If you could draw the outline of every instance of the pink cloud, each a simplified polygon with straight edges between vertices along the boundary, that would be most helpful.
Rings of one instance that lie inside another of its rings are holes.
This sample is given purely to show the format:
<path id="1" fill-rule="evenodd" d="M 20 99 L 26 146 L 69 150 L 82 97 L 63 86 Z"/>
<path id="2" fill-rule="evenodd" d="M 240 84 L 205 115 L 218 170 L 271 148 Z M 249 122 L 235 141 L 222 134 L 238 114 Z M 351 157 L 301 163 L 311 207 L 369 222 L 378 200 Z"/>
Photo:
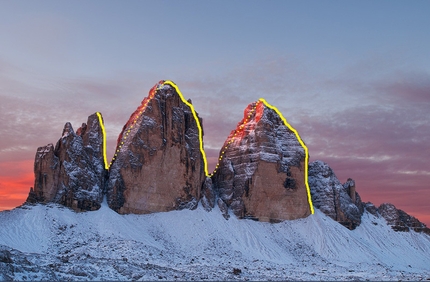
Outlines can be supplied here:
<path id="1" fill-rule="evenodd" d="M 379 82 L 375 83 L 376 90 L 381 92 L 385 94 L 391 98 L 396 98 L 402 101 L 406 101 L 409 103 L 426 103 L 428 107 L 430 103 L 430 75 L 426 73 L 420 72 L 416 72 L 414 73 L 397 73 L 391 77 Z"/>

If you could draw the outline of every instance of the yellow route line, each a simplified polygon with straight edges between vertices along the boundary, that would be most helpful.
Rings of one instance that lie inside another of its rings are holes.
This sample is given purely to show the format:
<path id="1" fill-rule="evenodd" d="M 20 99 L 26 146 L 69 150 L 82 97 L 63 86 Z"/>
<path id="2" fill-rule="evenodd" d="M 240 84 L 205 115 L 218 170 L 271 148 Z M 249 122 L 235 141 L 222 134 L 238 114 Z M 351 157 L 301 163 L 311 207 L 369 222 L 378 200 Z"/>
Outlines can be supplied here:
<path id="1" fill-rule="evenodd" d="M 97 114 L 100 126 L 102 130 L 103 140 L 103 151 L 104 165 L 106 170 L 110 169 L 109 168 L 109 166 L 107 162 L 106 149 L 106 135 L 105 128 L 104 126 L 102 117 L 100 113 L 99 112 L 95 113 Z"/>
<path id="2" fill-rule="evenodd" d="M 311 214 L 314 214 L 314 210 L 311 198 L 310 189 L 308 183 L 308 158 L 309 158 L 307 145 L 305 145 L 297 131 L 289 124 L 277 108 L 269 104 L 265 99 L 261 98 L 260 97 L 259 101 L 263 102 L 265 106 L 275 111 L 281 118 L 281 119 L 284 123 L 296 136 L 299 142 L 304 149 L 305 153 L 305 183 L 307 191 L 308 201 L 310 208 Z"/>
<path id="3" fill-rule="evenodd" d="M 187 101 L 186 101 L 181 92 L 174 82 L 168 80 L 163 83 L 164 84 L 162 85 L 167 84 L 175 88 L 176 91 L 181 99 L 183 103 L 190 107 L 191 111 L 196 122 L 198 128 L 198 132 L 200 147 L 200 151 L 202 155 L 204 162 L 204 166 L 205 176 L 209 176 L 207 165 L 207 161 L 205 152 L 203 147 L 202 130 L 199 120 L 192 104 Z"/>
<path id="4" fill-rule="evenodd" d="M 264 99 L 260 97 L 259 101 L 264 103 L 265 106 L 275 111 L 279 115 L 285 126 L 287 126 L 296 136 L 299 142 L 304 149 L 305 153 L 305 183 L 307 191 L 308 201 L 310 208 L 311 214 L 314 214 L 314 211 L 311 198 L 309 185 L 308 184 L 308 159 L 309 159 L 307 146 L 305 145 L 297 131 L 288 123 L 279 110 L 275 107 L 271 105 Z M 167 84 L 175 88 L 175 89 L 183 103 L 190 107 L 191 111 L 196 122 L 198 129 L 198 133 L 200 146 L 200 150 L 204 162 L 204 166 L 205 176 L 212 176 L 208 173 L 207 160 L 206 155 L 203 147 L 202 130 L 201 126 L 193 105 L 186 100 L 177 86 L 174 82 L 167 80 L 169 81 L 164 81 L 163 85 Z M 106 136 L 105 129 L 101 115 L 98 111 L 97 114 L 102 131 L 103 137 L 103 153 L 105 169 L 109 169 L 109 165 L 107 164 L 106 149 Z M 220 159 L 223 157 L 221 155 Z"/>

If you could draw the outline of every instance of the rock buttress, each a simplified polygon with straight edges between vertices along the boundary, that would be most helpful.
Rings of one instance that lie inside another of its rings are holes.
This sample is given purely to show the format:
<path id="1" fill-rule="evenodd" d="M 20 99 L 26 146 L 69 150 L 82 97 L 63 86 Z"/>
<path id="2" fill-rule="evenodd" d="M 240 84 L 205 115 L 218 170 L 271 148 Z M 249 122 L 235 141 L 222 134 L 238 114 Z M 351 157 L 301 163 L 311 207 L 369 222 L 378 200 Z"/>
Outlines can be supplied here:
<path id="1" fill-rule="evenodd" d="M 138 108 L 132 115 L 124 127 L 118 139 L 118 144 L 113 161 L 110 168 L 110 175 L 107 188 L 107 197 L 109 206 L 114 210 L 122 214 L 131 213 L 141 214 L 187 208 L 192 209 L 196 208 L 200 195 L 200 190 L 205 179 L 204 162 L 200 148 L 199 131 L 197 122 L 201 125 L 201 119 L 196 120 L 190 107 L 181 98 L 175 87 L 161 81 L 151 89 L 149 94 Z"/>
<path id="2" fill-rule="evenodd" d="M 261 100 L 249 105 L 245 110 L 243 119 L 231 133 L 225 142 L 220 152 L 220 159 L 212 177 L 215 189 L 220 198 L 233 212 L 238 218 L 249 218 L 262 221 L 278 222 L 284 220 L 289 220 L 306 217 L 311 213 L 305 176 L 305 167 L 306 153 L 296 136 L 285 124 L 277 112 L 266 106 Z"/>

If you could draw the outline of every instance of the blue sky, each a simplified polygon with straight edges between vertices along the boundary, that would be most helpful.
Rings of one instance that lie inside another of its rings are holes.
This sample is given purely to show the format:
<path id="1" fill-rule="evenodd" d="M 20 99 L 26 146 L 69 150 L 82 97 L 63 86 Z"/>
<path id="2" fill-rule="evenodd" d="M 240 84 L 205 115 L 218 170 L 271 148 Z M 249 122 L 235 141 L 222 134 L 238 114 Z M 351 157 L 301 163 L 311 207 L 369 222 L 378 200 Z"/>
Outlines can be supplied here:
<path id="1" fill-rule="evenodd" d="M 152 86 L 161 79 L 174 80 L 186 98 L 191 98 L 197 111 L 204 120 L 205 146 L 213 167 L 221 144 L 240 120 L 247 105 L 261 97 L 277 107 L 298 131 L 309 148 L 311 160 L 320 159 L 329 163 L 343 182 L 348 177 L 356 179 L 358 191 L 364 199 L 375 203 L 390 202 L 430 223 L 430 206 L 422 195 L 430 196 L 429 186 L 430 96 L 430 2 L 426 1 L 24 1 L 5 1 L 0 4 L 0 136 L 0 182 L 1 208 L 8 208 L 24 200 L 32 181 L 32 163 L 37 147 L 56 142 L 66 121 L 71 121 L 76 130 L 95 110 L 103 113 L 108 136 L 108 151 L 111 156 L 121 128 Z"/>
<path id="2" fill-rule="evenodd" d="M 318 69 L 339 69 L 346 64 L 377 54 L 404 56 L 423 66 L 429 66 L 429 59 L 422 56 L 430 47 L 428 32 L 430 21 L 427 16 L 430 4 L 425 1 L 347 1 L 133 1 L 83 1 L 77 4 L 72 1 L 11 1 L 2 4 L 0 15 L 2 19 L 1 32 L 4 38 L 2 55 L 21 65 L 55 74 L 100 76 L 120 71 L 151 72 L 166 72 L 164 65 L 170 69 L 166 75 L 175 75 L 186 66 L 193 69 L 213 67 L 219 73 L 230 65 L 241 65 L 267 53 L 291 56 L 315 63 Z"/>

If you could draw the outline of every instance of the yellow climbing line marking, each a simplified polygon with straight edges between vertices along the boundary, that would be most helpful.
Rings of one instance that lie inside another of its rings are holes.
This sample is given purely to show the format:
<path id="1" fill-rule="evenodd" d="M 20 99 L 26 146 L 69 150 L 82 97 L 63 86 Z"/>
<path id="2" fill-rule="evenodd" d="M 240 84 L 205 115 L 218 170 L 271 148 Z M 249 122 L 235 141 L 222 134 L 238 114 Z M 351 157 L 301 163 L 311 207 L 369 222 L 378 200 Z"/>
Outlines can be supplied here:
<path id="1" fill-rule="evenodd" d="M 204 162 L 204 166 L 205 176 L 209 176 L 208 172 L 206 155 L 203 147 L 202 130 L 199 120 L 192 104 L 185 100 L 185 99 L 179 89 L 174 82 L 168 80 L 163 83 L 164 84 L 162 85 L 167 84 L 175 88 L 176 91 L 181 99 L 183 103 L 190 107 L 191 111 L 196 122 L 198 128 L 198 132 L 200 147 L 200 151 L 202 155 Z"/>
<path id="2" fill-rule="evenodd" d="M 103 140 L 103 156 L 105 169 L 108 170 L 109 168 L 109 166 L 107 162 L 106 149 L 106 135 L 105 128 L 104 126 L 102 117 L 100 113 L 98 111 L 97 114 L 100 126 L 102 130 Z"/>
<path id="3" fill-rule="evenodd" d="M 286 120 L 277 108 L 271 105 L 264 99 L 261 97 L 254 107 L 248 114 L 249 119 L 259 102 L 263 102 L 265 106 L 275 111 L 279 115 L 285 126 L 287 126 L 295 135 L 301 145 L 304 149 L 305 153 L 305 183 L 307 191 L 308 201 L 310 208 L 311 214 L 314 214 L 314 211 L 311 198 L 309 185 L 308 184 L 308 149 L 302 140 L 299 134 Z M 205 152 L 203 147 L 202 130 L 201 126 L 193 105 L 187 101 L 186 101 L 181 92 L 174 82 L 170 81 L 164 81 L 163 85 L 167 84 L 175 88 L 175 89 L 183 103 L 190 107 L 192 113 L 197 125 L 198 129 L 198 133 L 200 146 L 200 150 L 204 163 L 204 170 L 206 176 L 211 176 L 215 173 L 219 163 L 217 164 L 216 168 L 212 174 L 208 174 L 207 160 Z M 106 135 L 104 125 L 101 115 L 98 111 L 97 114 L 102 131 L 103 135 L 103 153 L 104 159 L 105 169 L 109 169 L 109 165 L 107 164 L 106 149 Z M 229 144 L 233 142 L 231 139 L 225 146 L 223 144 L 223 149 L 222 154 L 227 149 Z M 249 120 L 245 119 L 244 123 L 239 128 L 243 128 L 244 124 Z M 130 130 L 129 129 L 126 133 L 125 140 Z M 232 137 L 232 139 L 235 137 L 237 132 L 235 132 Z M 121 147 L 120 145 L 116 150 L 117 153 Z M 143 108 L 145 108 L 150 99 L 145 104 Z M 137 116 L 134 122 L 135 124 L 138 117 L 140 116 Z M 219 158 L 220 161 L 223 157 L 222 155 Z M 121 146 L 124 143 L 125 142 L 121 142 Z M 113 160 L 117 154 L 115 153 Z M 142 108 L 141 115 L 144 109 Z M 132 124 L 130 128 L 134 126 Z"/>
<path id="4" fill-rule="evenodd" d="M 265 106 L 273 110 L 279 115 L 281 119 L 284 123 L 296 136 L 299 142 L 304 149 L 305 153 L 305 183 L 307 191 L 308 201 L 310 207 L 311 213 L 312 214 L 314 214 L 314 210 L 311 198 L 310 189 L 308 183 L 308 149 L 307 147 L 302 140 L 298 133 L 286 120 L 277 108 L 269 104 L 265 99 L 261 98 L 260 97 L 259 101 L 263 102 Z"/>

